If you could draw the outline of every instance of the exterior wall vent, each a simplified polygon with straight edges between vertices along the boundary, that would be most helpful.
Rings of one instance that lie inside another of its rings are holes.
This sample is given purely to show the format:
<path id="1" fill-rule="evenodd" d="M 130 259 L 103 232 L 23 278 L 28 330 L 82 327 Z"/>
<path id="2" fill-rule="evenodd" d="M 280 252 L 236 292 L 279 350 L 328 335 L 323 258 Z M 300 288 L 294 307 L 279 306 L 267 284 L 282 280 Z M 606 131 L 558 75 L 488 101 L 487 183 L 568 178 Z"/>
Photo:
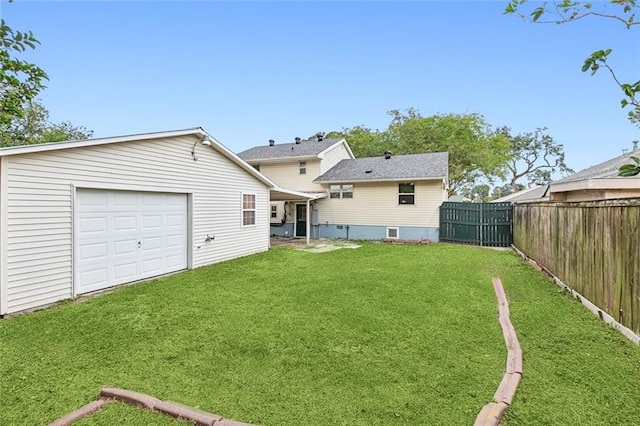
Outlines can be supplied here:
<path id="1" fill-rule="evenodd" d="M 386 238 L 397 239 L 399 238 L 399 228 L 397 227 L 387 227 L 386 230 Z"/>

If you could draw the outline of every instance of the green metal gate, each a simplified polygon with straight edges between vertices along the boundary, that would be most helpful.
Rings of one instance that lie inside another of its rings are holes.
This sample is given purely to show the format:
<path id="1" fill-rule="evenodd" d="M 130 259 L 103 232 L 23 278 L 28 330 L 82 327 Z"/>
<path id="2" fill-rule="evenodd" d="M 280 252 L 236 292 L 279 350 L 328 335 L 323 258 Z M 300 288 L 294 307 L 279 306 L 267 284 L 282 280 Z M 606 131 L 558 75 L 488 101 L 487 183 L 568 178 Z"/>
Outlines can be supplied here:
<path id="1" fill-rule="evenodd" d="M 509 247 L 513 241 L 513 205 L 509 203 L 472 203 L 444 202 L 440 208 L 440 241 L 495 247 Z"/>

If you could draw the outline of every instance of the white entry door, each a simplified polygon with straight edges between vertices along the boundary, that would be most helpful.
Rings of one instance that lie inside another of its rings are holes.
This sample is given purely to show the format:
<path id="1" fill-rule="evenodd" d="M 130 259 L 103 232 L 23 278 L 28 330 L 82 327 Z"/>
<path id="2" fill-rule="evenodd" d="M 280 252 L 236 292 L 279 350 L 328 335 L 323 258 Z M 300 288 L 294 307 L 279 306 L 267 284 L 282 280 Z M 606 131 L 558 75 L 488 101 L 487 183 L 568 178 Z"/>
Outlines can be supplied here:
<path id="1" fill-rule="evenodd" d="M 74 230 L 75 245 L 74 260 L 76 294 L 81 294 L 151 277 L 181 270 L 187 268 L 187 194 L 179 194 L 107 190 L 93 189 L 77 189 L 74 208 L 75 213 Z"/>

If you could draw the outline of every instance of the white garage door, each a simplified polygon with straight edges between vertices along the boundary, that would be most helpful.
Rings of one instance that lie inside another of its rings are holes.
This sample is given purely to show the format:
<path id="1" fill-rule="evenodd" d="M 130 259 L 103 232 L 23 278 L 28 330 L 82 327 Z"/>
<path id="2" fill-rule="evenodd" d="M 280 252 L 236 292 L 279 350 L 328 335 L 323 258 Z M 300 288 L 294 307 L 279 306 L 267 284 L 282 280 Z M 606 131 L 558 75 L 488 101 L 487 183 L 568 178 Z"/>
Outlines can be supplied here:
<path id="1" fill-rule="evenodd" d="M 88 189 L 77 189 L 75 201 L 75 285 L 77 294 L 90 292 L 125 283 L 181 270 L 187 268 L 187 194 L 178 194 Z"/>

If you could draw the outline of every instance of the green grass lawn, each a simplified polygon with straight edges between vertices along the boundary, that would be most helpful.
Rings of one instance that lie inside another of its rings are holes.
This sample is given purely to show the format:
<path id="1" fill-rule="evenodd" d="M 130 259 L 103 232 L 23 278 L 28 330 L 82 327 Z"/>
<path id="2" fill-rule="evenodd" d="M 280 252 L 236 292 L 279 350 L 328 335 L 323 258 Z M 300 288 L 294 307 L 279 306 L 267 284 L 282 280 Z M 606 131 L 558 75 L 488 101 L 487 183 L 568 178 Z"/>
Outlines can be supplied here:
<path id="1" fill-rule="evenodd" d="M 491 401 L 504 369 L 506 350 L 497 318 L 497 304 L 490 277 L 500 275 L 510 301 L 512 318 L 524 352 L 524 376 L 504 424 L 611 425 L 637 424 L 640 414 L 640 349 L 612 330 L 511 253 L 456 245 L 403 246 L 366 243 L 360 249 L 310 253 L 284 248 L 120 289 L 110 294 L 0 321 L 0 425 L 43 425 L 95 399 L 102 386 L 119 387 L 186 404 L 236 420 L 265 425 L 472 424 L 483 405 Z M 145 424 L 184 424 L 175 420 L 122 404 L 112 404 L 79 425 Z"/>

